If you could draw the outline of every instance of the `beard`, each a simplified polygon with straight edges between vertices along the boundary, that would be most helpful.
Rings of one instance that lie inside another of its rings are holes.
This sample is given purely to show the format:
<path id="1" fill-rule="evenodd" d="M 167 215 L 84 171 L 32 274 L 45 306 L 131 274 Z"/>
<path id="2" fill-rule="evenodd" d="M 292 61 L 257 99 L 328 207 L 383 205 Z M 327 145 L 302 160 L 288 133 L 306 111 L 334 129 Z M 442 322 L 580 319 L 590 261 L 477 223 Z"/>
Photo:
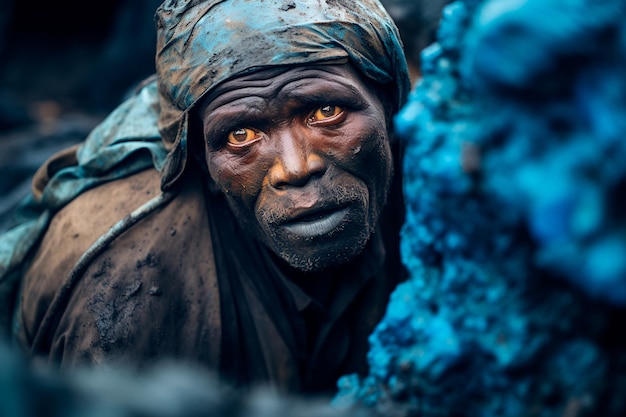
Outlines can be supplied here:
<path id="1" fill-rule="evenodd" d="M 341 192 L 337 203 L 348 207 L 348 211 L 340 225 L 330 232 L 325 234 L 313 237 L 305 237 L 294 235 L 280 226 L 284 218 L 271 211 L 258 211 L 258 221 L 264 232 L 264 243 L 278 256 L 292 267 L 304 272 L 317 272 L 342 265 L 350 261 L 360 254 L 366 245 L 376 225 L 367 219 L 367 199 L 359 198 L 364 195 L 356 192 L 350 193 Z"/>
<path id="2" fill-rule="evenodd" d="M 374 231 L 383 202 L 378 201 L 372 202 L 366 185 L 354 177 L 348 176 L 341 181 L 332 180 L 332 187 L 327 185 L 323 180 L 311 184 L 311 190 L 303 189 L 304 192 L 312 193 L 322 206 L 332 210 L 345 209 L 346 213 L 339 224 L 329 232 L 311 236 L 302 236 L 291 232 L 284 225 L 292 219 L 297 198 L 284 194 L 273 194 L 271 199 L 266 198 L 255 207 L 254 214 L 237 204 L 232 198 L 228 198 L 229 204 L 243 229 L 265 245 L 275 254 L 293 268 L 303 272 L 317 272 L 343 265 L 351 261 L 362 252 Z"/>

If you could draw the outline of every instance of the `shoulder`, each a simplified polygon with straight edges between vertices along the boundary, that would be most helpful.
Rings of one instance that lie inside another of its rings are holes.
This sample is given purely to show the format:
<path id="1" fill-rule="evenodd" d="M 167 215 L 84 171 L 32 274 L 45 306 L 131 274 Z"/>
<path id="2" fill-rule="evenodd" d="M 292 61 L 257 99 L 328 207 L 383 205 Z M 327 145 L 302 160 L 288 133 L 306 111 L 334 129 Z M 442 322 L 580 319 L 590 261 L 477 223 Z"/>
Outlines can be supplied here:
<path id="1" fill-rule="evenodd" d="M 160 180 L 158 172 L 153 169 L 147 169 L 131 176 L 107 183 L 84 192 L 61 209 L 53 216 L 47 229 L 35 250 L 29 263 L 25 269 L 22 280 L 22 317 L 26 322 L 35 323 L 40 322 L 57 290 L 62 287 L 69 273 L 85 251 L 104 233 L 126 216 L 159 193 Z"/>
<path id="2" fill-rule="evenodd" d="M 72 265 L 78 258 L 95 240 L 128 214 L 160 193 L 160 179 L 157 171 L 153 169 L 147 169 L 131 176 L 107 183 L 86 191 L 70 202 L 55 214 L 39 246 L 30 269 L 37 269 L 37 263 L 44 262 L 48 269 L 52 265 L 62 263 L 61 260 L 67 260 Z"/>
<path id="3" fill-rule="evenodd" d="M 55 215 L 23 278 L 18 332 L 21 343 L 35 352 L 67 364 L 85 361 L 102 362 L 119 354 L 127 358 L 135 357 L 140 361 L 157 354 L 179 354 L 186 350 L 190 355 L 218 354 L 210 349 L 197 350 L 198 343 L 216 349 L 218 345 L 207 342 L 218 338 L 219 300 L 212 242 L 203 188 L 198 177 L 190 178 L 175 196 L 121 233 L 88 261 L 70 283 L 68 278 L 76 263 L 95 241 L 119 221 L 151 199 L 161 195 L 159 174 L 153 170 L 147 170 L 127 178 L 97 187 L 79 196 Z"/>

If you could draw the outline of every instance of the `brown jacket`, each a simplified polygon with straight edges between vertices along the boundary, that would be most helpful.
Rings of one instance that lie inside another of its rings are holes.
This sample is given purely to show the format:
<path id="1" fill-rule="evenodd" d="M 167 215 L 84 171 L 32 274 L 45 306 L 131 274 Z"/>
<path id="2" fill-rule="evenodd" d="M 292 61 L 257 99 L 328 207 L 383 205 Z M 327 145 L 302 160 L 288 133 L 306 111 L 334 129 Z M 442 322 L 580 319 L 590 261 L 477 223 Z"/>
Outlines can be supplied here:
<path id="1" fill-rule="evenodd" d="M 195 357 L 213 363 L 218 360 L 220 335 L 219 316 L 219 301 L 210 234 L 201 226 L 207 224 L 203 200 L 198 198 L 191 184 L 166 206 L 148 216 L 120 236 L 91 262 L 71 288 L 66 288 L 69 274 L 85 251 L 102 235 L 121 219 L 161 192 L 159 174 L 153 170 L 146 170 L 128 178 L 106 184 L 86 192 L 66 206 L 55 215 L 23 278 L 18 321 L 20 341 L 37 355 L 43 355 L 65 366 L 87 363 L 100 363 L 112 359 L 131 363 L 161 357 Z M 193 327 L 176 325 L 182 321 L 194 323 Z M 64 299 L 57 302 L 54 311 L 55 298 Z"/>
<path id="2" fill-rule="evenodd" d="M 386 273 L 380 238 L 374 239 L 367 253 L 346 270 L 332 302 L 321 308 L 295 285 L 287 280 L 273 282 L 268 294 L 261 283 L 264 269 L 273 280 L 273 267 L 267 256 L 244 256 L 237 268 L 218 266 L 233 261 L 219 253 L 230 253 L 241 237 L 239 233 L 224 232 L 216 242 L 216 229 L 225 221 L 224 212 L 216 212 L 198 175 L 189 175 L 182 188 L 152 211 L 84 259 L 91 246 L 117 223 L 146 202 L 161 194 L 159 173 L 152 169 L 109 183 L 83 193 L 56 214 L 24 273 L 17 312 L 18 340 L 32 355 L 66 367 L 106 364 L 140 367 L 166 358 L 199 363 L 241 385 L 269 382 L 288 391 L 333 391 L 337 378 L 347 373 L 366 372 L 367 338 L 383 314 L 389 294 L 399 278 Z M 216 263 L 216 253 L 227 260 Z M 313 341 L 308 329 L 314 329 Z"/>

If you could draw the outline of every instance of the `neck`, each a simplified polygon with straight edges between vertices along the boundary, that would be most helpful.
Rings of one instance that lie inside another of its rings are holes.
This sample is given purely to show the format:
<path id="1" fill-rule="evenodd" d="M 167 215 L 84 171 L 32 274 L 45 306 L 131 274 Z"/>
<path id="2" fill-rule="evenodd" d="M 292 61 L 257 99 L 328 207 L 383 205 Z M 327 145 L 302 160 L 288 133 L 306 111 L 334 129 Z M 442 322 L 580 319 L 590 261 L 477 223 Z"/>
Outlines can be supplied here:
<path id="1" fill-rule="evenodd" d="M 344 267 L 330 268 L 322 271 L 306 272 L 294 268 L 272 253 L 272 255 L 281 272 L 292 282 L 299 286 L 304 292 L 317 301 L 326 306 L 338 281 L 341 277 L 340 270 Z"/>

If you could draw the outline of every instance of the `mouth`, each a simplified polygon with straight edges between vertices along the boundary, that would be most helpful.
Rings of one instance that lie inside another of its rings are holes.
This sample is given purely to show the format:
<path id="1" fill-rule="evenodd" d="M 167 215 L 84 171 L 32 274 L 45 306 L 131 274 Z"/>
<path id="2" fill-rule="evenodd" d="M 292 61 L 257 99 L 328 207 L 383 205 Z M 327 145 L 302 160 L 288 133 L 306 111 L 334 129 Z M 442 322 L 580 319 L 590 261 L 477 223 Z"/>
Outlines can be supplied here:
<path id="1" fill-rule="evenodd" d="M 349 207 L 339 207 L 341 208 L 326 209 L 300 215 L 282 224 L 283 228 L 295 235 L 306 238 L 310 238 L 327 234 L 338 228 L 347 216 L 349 211 Z"/>

